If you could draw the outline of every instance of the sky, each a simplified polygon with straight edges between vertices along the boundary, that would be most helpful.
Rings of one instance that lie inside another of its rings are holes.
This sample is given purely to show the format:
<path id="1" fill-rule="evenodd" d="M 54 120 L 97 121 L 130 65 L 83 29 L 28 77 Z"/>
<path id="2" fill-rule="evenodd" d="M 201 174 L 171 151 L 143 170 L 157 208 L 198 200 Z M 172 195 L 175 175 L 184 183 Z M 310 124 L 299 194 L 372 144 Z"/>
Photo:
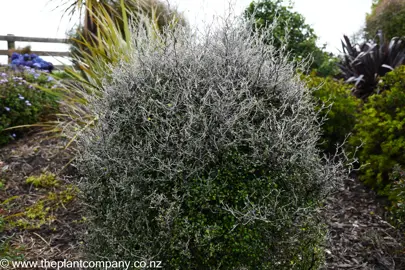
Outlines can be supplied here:
<path id="1" fill-rule="evenodd" d="M 365 22 L 365 14 L 370 11 L 372 0 L 294 0 L 294 9 L 305 17 L 307 23 L 312 27 L 319 38 L 318 45 L 327 44 L 326 50 L 337 54 L 341 48 L 340 41 L 344 34 L 351 35 L 363 27 Z M 56 7 L 67 0 L 0 0 L 0 5 L 2 12 L 0 19 L 0 35 L 12 34 L 18 36 L 57 38 L 65 38 L 67 33 L 79 20 L 78 15 L 69 21 L 69 17 L 62 18 L 63 10 Z M 250 4 L 253 0 L 163 0 L 183 13 L 192 26 L 200 26 L 202 21 L 209 22 L 216 16 L 224 16 L 230 8 L 229 2 L 233 3 L 232 10 L 234 14 L 241 14 L 246 7 Z M 68 46 L 63 44 L 33 43 L 16 42 L 16 47 L 23 47 L 31 44 L 31 50 L 64 51 L 68 51 Z M 60 61 L 67 62 L 60 58 L 43 57 L 57 65 Z M 0 41 L 0 49 L 7 49 L 6 41 Z M 0 64 L 6 64 L 7 56 L 0 56 Z"/>

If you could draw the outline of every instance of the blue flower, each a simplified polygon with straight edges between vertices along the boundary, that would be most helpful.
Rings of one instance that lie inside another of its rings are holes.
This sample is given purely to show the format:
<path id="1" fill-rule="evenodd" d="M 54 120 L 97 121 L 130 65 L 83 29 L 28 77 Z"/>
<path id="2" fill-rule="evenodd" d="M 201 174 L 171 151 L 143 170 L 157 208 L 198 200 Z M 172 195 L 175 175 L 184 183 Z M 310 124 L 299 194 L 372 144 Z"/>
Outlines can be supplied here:
<path id="1" fill-rule="evenodd" d="M 50 76 L 48 76 L 47 81 L 49 82 L 55 80 Z"/>
<path id="2" fill-rule="evenodd" d="M 10 111 L 10 108 L 9 107 L 5 107 L 6 112 L 7 111 Z"/>
<path id="3" fill-rule="evenodd" d="M 26 100 L 25 102 L 27 106 L 31 106 L 32 104 L 31 105 L 30 101 Z"/>
<path id="4" fill-rule="evenodd" d="M 18 94 L 18 96 L 20 100 L 24 100 L 25 99 L 22 95 Z"/>
<path id="5" fill-rule="evenodd" d="M 20 55 L 18 53 L 14 52 L 13 51 L 11 58 L 13 60 L 19 58 Z"/>
<path id="6" fill-rule="evenodd" d="M 14 132 L 11 136 L 14 138 L 16 138 L 16 134 Z"/>

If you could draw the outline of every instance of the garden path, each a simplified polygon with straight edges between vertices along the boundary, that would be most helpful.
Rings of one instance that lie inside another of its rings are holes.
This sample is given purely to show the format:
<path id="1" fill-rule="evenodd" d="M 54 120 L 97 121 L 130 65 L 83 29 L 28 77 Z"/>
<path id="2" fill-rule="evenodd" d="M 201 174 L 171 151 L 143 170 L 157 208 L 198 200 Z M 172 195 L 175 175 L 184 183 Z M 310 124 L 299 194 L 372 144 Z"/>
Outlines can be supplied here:
<path id="1" fill-rule="evenodd" d="M 323 211 L 323 216 L 328 227 L 329 235 L 326 250 L 326 256 L 327 262 L 324 268 L 329 270 L 336 269 L 392 270 L 396 269 L 401 270 L 405 269 L 405 252 L 403 244 L 405 242 L 404 235 L 383 219 L 386 214 L 384 207 L 385 202 L 377 197 L 374 191 L 370 190 L 363 185 L 355 176 L 345 181 L 345 182 L 328 200 Z"/>

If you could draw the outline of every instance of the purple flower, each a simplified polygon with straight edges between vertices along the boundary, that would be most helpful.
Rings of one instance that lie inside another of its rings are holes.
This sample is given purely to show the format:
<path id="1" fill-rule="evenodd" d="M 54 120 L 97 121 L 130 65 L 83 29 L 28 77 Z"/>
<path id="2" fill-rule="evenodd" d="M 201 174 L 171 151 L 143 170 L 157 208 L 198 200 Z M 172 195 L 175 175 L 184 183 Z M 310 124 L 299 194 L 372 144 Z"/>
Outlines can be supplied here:
<path id="1" fill-rule="evenodd" d="M 7 75 L 7 74 L 3 72 L 4 73 L 1 73 L 2 78 L 3 77 L 6 77 Z"/>
<path id="2" fill-rule="evenodd" d="M 18 94 L 18 96 L 20 100 L 24 100 L 25 99 L 22 95 Z"/>
<path id="3" fill-rule="evenodd" d="M 14 132 L 11 136 L 14 138 L 16 138 L 16 134 Z"/>
<path id="4" fill-rule="evenodd" d="M 10 111 L 10 108 L 9 107 L 5 107 L 6 112 L 7 111 Z"/>
<path id="5" fill-rule="evenodd" d="M 49 82 L 55 80 L 50 76 L 48 76 L 47 81 Z"/>
<path id="6" fill-rule="evenodd" d="M 30 101 L 26 100 L 25 102 L 27 106 L 31 106 L 32 104 L 31 105 Z"/>

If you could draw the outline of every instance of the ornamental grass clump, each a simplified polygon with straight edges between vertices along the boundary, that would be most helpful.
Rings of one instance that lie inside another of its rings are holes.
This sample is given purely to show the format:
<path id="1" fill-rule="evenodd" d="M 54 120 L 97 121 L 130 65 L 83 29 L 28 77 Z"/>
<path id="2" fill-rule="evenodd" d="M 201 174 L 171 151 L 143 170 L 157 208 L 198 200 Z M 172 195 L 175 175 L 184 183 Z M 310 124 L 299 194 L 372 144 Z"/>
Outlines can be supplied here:
<path id="1" fill-rule="evenodd" d="M 161 261 L 164 269 L 292 269 L 315 269 L 321 264 L 323 257 L 322 245 L 325 231 L 316 213 L 317 207 L 326 194 L 347 175 L 342 163 L 334 163 L 322 157 L 316 146 L 320 137 L 320 125 L 311 93 L 296 73 L 286 53 L 264 43 L 269 37 L 252 33 L 252 25 L 228 19 L 219 29 L 196 34 L 181 26 L 166 32 L 160 43 L 152 42 L 142 26 L 133 30 L 132 50 L 127 61 L 112 67 L 112 79 L 103 84 L 102 98 L 95 98 L 89 102 L 98 119 L 96 126 L 81 136 L 78 166 L 82 175 L 81 188 L 87 211 L 87 231 L 85 235 L 85 251 L 90 258 L 114 260 L 129 260 Z"/>

